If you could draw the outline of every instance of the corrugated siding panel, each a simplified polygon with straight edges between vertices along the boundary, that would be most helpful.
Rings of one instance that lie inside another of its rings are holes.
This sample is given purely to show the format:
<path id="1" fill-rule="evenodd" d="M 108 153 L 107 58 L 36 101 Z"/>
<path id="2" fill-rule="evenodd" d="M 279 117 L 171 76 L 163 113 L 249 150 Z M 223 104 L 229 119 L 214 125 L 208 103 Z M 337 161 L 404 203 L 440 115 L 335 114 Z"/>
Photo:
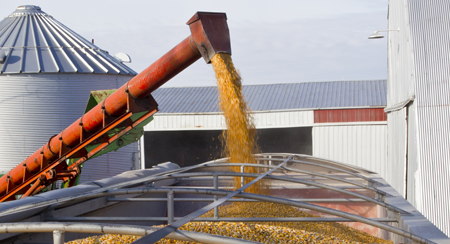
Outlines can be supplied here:
<path id="1" fill-rule="evenodd" d="M 259 113 L 255 113 L 254 116 L 256 128 L 269 128 L 290 127 L 307 126 L 311 126 L 314 122 L 314 115 L 313 111 L 287 111 L 285 112 L 281 112 Z"/>
<path id="2" fill-rule="evenodd" d="M 155 114 L 153 121 L 144 127 L 145 131 L 164 130 L 221 130 L 225 129 L 225 121 L 223 115 L 219 114 Z M 259 113 L 257 112 L 253 114 L 256 128 L 274 128 L 306 126 L 311 126 L 314 122 L 314 116 L 313 111 L 286 111 L 282 112 L 269 112 L 271 113 L 263 112 Z"/>
<path id="3" fill-rule="evenodd" d="M 355 125 L 353 126 L 317 126 L 313 127 L 313 156 L 330 159 L 364 168 L 378 173 L 384 177 L 386 174 L 386 154 L 387 146 L 386 129 L 386 125 Z"/>
<path id="4" fill-rule="evenodd" d="M 375 80 L 373 81 L 352 81 L 320 82 L 281 84 L 243 86 L 243 93 L 246 101 L 252 111 L 260 111 L 290 109 L 331 108 L 340 107 L 366 107 L 377 106 L 381 107 L 386 106 L 386 80 Z M 194 87 L 160 88 L 152 93 L 159 105 L 160 113 L 197 113 L 220 112 L 218 105 L 218 94 L 217 87 Z"/>
<path id="5" fill-rule="evenodd" d="M 136 164 L 139 159 L 139 152 L 137 142 L 119 149 L 115 152 L 110 152 L 99 157 L 88 161 L 85 163 L 82 169 L 82 173 L 80 179 L 80 183 L 88 182 L 102 179 L 114 176 L 124 172 L 130 170 L 138 169 Z"/>
<path id="6" fill-rule="evenodd" d="M 158 114 L 158 113 L 154 115 L 154 119 L 151 123 L 147 124 L 144 128 L 145 131 L 166 130 L 221 130 L 225 128 L 225 122 L 223 116 L 219 114 L 211 114 L 207 115 L 195 114 L 186 115 L 180 114 Z"/>
<path id="7" fill-rule="evenodd" d="M 321 110 L 314 110 L 314 123 L 326 123 L 347 122 L 354 122 L 377 121 L 386 121 L 387 119 L 386 114 L 383 108 L 375 109 L 343 109 Z"/>
<path id="8" fill-rule="evenodd" d="M 410 25 L 413 39 L 416 81 L 415 85 L 417 108 L 417 121 L 418 131 L 420 168 L 422 176 L 422 206 L 419 210 L 445 233 L 450 236 L 450 209 L 449 204 L 450 192 L 450 99 L 450 52 L 450 8 L 450 2 L 446 0 L 439 0 L 425 1 L 414 0 L 408 1 Z"/>
<path id="9" fill-rule="evenodd" d="M 421 189 L 421 184 L 420 171 L 418 161 L 417 121 L 417 113 L 416 102 L 413 102 L 408 108 L 408 150 L 407 155 L 408 159 L 407 178 L 407 195 L 406 199 L 411 203 L 418 208 L 421 204 L 421 195 L 419 192 Z"/>
<path id="10" fill-rule="evenodd" d="M 405 195 L 405 188 L 406 154 L 406 113 L 406 108 L 393 112 L 388 114 L 388 142 L 389 148 L 387 153 L 388 155 L 388 165 L 389 169 L 387 173 L 386 178 L 393 188 L 398 191 L 398 193 L 404 197 Z"/>
<path id="11" fill-rule="evenodd" d="M 415 78 L 413 50 L 411 38 L 411 34 L 409 28 L 409 21 L 407 0 L 396 0 L 394 1 L 389 1 L 389 30 L 400 30 L 398 31 L 390 31 L 388 34 L 389 38 L 388 45 L 388 54 L 389 58 L 388 67 L 388 81 L 389 79 L 387 90 L 387 108 L 402 102 L 414 95 L 414 82 Z"/>
<path id="12" fill-rule="evenodd" d="M 1 99 L 0 106 L 0 133 L 3 137 L 0 141 L 0 171 L 8 171 L 45 144 L 51 136 L 60 132 L 80 117 L 83 113 L 91 90 L 108 89 L 118 88 L 131 77 L 122 75 L 66 74 L 30 74 L 28 75 L 0 75 L 0 95 Z M 112 153 L 108 158 L 113 160 L 110 167 L 120 167 L 122 171 L 129 170 L 130 159 L 127 155 L 123 160 L 119 154 L 125 150 L 120 150 L 116 153 Z M 137 145 L 131 145 L 128 150 L 137 151 Z M 100 158 L 91 160 L 87 164 L 94 164 L 98 160 L 104 160 Z M 117 171 L 107 171 L 116 174 Z M 103 170 L 99 166 L 97 170 Z"/>

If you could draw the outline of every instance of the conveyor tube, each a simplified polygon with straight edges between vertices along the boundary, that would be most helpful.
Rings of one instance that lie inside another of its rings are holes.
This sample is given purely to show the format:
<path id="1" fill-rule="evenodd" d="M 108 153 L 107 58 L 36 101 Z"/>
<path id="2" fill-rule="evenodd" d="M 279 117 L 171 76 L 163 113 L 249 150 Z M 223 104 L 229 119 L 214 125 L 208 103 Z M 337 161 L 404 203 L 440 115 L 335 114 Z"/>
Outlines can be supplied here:
<path id="1" fill-rule="evenodd" d="M 8 189 L 8 179 L 14 185 L 20 185 L 28 178 L 40 172 L 42 160 L 44 157 L 46 162 L 52 162 L 60 157 L 61 144 L 60 141 L 70 148 L 75 146 L 81 143 L 81 135 L 80 124 L 86 132 L 95 132 L 103 127 L 103 116 L 105 111 L 108 116 L 117 117 L 126 112 L 129 96 L 135 99 L 144 98 L 159 87 L 203 56 L 207 63 L 210 63 L 211 58 L 217 53 L 227 53 L 231 54 L 231 47 L 225 13 L 219 13 L 197 12 L 187 23 L 190 27 L 191 35 L 184 40 L 163 56 L 139 74 L 130 80 L 107 98 L 104 103 L 96 106 L 60 133 L 49 140 L 50 141 L 13 169 L 7 174 L 0 178 L 0 195 L 2 196 L 12 189 Z"/>

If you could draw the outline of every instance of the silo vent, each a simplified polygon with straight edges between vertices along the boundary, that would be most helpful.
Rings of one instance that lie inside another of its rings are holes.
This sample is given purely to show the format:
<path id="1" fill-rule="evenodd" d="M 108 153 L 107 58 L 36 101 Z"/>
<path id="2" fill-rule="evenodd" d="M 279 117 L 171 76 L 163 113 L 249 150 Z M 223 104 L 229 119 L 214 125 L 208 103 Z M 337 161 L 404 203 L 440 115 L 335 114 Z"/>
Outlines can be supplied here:
<path id="1" fill-rule="evenodd" d="M 46 13 L 42 11 L 40 7 L 35 5 L 20 5 L 22 6 L 18 6 L 16 10 L 10 15 L 8 16 L 11 17 L 23 16 L 32 15 L 40 15 L 47 16 L 47 14 Z"/>
<path id="2" fill-rule="evenodd" d="M 23 5 L 21 6 L 20 6 L 16 9 L 21 10 L 32 10 L 30 9 L 36 10 L 40 10 L 42 9 L 38 6 L 32 5 Z"/>
<path id="3" fill-rule="evenodd" d="M 131 58 L 128 54 L 124 53 L 118 53 L 113 56 L 120 61 L 122 63 L 131 63 Z"/>

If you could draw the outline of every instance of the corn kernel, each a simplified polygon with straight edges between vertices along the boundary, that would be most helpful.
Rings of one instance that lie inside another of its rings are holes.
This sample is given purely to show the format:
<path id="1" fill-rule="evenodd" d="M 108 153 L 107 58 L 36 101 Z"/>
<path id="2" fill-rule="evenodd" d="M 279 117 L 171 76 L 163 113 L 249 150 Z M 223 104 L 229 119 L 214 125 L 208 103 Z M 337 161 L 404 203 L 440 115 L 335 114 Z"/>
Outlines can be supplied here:
<path id="1" fill-rule="evenodd" d="M 363 232 L 338 223 L 310 222 L 258 222 L 245 223 L 239 222 L 190 222 L 178 229 L 183 230 L 213 234 L 254 241 L 265 243 L 393 243 L 376 237 Z M 235 203 L 219 208 L 219 213 L 221 217 L 319 217 L 299 210 L 294 207 L 274 203 L 252 202 L 247 203 Z M 103 243 L 130 243 L 141 237 L 126 235 L 101 235 L 73 241 L 67 243 L 70 244 Z M 192 243 L 192 242 L 164 239 L 157 242 L 158 244 L 169 243 Z M 201 217 L 212 217 L 214 212 L 210 211 Z"/>

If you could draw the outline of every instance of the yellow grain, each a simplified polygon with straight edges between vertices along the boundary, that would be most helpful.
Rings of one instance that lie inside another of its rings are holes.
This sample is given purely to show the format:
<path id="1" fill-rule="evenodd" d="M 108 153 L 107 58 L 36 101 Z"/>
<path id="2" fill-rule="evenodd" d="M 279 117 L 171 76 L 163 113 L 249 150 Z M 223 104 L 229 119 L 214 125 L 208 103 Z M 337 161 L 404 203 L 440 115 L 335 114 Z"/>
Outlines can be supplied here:
<path id="1" fill-rule="evenodd" d="M 301 211 L 295 207 L 275 203 L 255 202 L 244 202 L 240 203 L 236 202 L 229 205 L 219 208 L 219 217 L 232 217 L 239 218 L 237 217 L 255 218 L 262 217 L 266 218 L 271 217 L 319 217 L 303 211 Z M 390 242 L 373 236 L 364 232 L 358 230 L 339 223 L 327 222 L 262 222 L 257 224 L 267 225 L 281 227 L 286 227 L 297 230 L 302 230 L 327 236 L 333 236 L 343 240 L 370 243 L 390 243 Z M 201 217 L 213 217 L 213 211 L 211 211 Z"/>
<path id="2" fill-rule="evenodd" d="M 236 70 L 229 54 L 219 53 L 214 56 L 211 61 L 216 75 L 217 83 L 219 94 L 219 106 L 224 115 L 227 129 L 223 131 L 224 147 L 224 155 L 229 158 L 229 163 L 257 163 L 252 154 L 257 147 L 255 139 L 255 126 L 249 109 L 244 99 L 242 92 L 242 86 L 240 73 Z M 260 194 L 265 193 L 266 189 L 261 181 L 247 188 L 246 192 Z M 251 167 L 245 167 L 245 173 L 258 173 L 257 168 Z M 241 186 L 240 177 L 235 177 L 234 184 L 235 189 Z M 246 177 L 244 180 L 244 185 L 254 179 Z M 239 167 L 233 167 L 232 169 L 237 172 L 241 172 Z"/>

